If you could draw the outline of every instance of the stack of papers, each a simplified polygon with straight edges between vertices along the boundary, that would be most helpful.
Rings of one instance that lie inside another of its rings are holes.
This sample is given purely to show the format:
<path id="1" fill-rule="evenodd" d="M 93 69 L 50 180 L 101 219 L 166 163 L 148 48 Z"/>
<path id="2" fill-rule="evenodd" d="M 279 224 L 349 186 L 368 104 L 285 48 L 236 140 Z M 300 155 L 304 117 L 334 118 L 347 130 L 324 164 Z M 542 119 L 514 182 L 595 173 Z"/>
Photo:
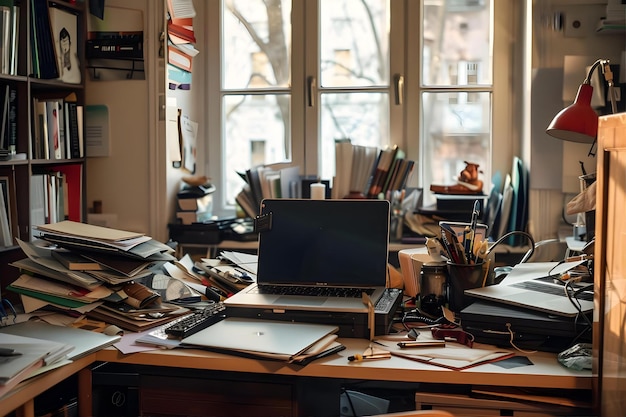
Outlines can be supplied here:
<path id="1" fill-rule="evenodd" d="M 11 334 L 3 334 L 0 350 L 0 398 L 4 395 L 19 383 L 24 380 L 32 376 L 44 366 L 52 366 L 62 361 L 67 358 L 67 354 L 73 349 L 73 346 L 63 343 L 29 337 L 20 336 Z"/>
<path id="2" fill-rule="evenodd" d="M 256 276 L 257 256 L 234 252 L 222 252 L 222 259 L 217 259 L 203 258 L 195 263 L 194 266 L 205 273 L 211 283 L 227 292 L 237 292 L 248 286 L 256 281 Z"/>
<path id="3" fill-rule="evenodd" d="M 172 248 L 143 234 L 70 221 L 36 226 L 41 238 L 31 242 L 17 241 L 27 258 L 10 263 L 25 273 L 6 288 L 20 294 L 26 314 L 43 308 L 52 307 L 57 310 L 71 311 L 90 316 L 132 331 L 158 326 L 189 310 L 161 302 L 160 294 L 141 283 L 141 279 L 147 279 L 160 271 L 164 264 L 175 259 Z"/>

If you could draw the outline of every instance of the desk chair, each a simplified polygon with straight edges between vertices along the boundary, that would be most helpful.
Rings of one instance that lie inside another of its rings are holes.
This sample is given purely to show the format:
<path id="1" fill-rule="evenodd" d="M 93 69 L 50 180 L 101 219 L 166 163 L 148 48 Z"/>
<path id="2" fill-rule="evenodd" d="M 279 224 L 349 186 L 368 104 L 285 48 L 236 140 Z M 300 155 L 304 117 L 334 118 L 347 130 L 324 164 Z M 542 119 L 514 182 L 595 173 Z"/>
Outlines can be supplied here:
<path id="1" fill-rule="evenodd" d="M 414 411 L 410 411 L 390 413 L 376 415 L 370 417 L 454 417 L 454 415 L 449 412 L 441 410 L 416 410 Z"/>

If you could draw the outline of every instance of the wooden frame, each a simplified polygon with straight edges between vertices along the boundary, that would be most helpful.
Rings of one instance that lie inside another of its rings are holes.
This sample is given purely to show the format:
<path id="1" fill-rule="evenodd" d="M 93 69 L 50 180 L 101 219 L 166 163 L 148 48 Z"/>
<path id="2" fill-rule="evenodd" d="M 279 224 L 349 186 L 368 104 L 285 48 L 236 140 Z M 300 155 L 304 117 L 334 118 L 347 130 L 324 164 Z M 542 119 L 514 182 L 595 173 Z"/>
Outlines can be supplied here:
<path id="1" fill-rule="evenodd" d="M 626 325 L 626 258 L 624 254 L 626 247 L 626 217 L 623 212 L 626 201 L 626 113 L 600 117 L 598 133 L 596 211 L 596 228 L 594 269 L 594 329 L 593 346 L 594 404 L 598 415 L 626 415 L 625 385 L 626 377 L 626 344 L 624 340 Z"/>

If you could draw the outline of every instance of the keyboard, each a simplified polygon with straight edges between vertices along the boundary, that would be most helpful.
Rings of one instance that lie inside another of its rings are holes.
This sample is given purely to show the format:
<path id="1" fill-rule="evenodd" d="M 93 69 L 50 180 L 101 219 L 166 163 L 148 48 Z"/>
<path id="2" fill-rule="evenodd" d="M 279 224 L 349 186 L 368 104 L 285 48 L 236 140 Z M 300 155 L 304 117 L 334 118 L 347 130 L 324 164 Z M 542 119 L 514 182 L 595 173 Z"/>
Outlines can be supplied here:
<path id="1" fill-rule="evenodd" d="M 221 302 L 217 302 L 201 310 L 194 311 L 193 313 L 186 315 L 167 324 L 162 327 L 161 331 L 167 335 L 179 338 L 184 338 L 196 333 L 225 318 L 225 305 Z"/>
<path id="2" fill-rule="evenodd" d="M 399 289 L 391 288 L 387 288 L 379 299 L 376 303 L 375 308 L 375 313 L 389 313 L 397 302 L 399 297 L 401 297 L 402 291 Z"/>
<path id="3" fill-rule="evenodd" d="M 523 281 L 518 283 L 512 284 L 511 283 L 511 287 L 521 288 L 539 292 L 561 296 L 566 297 L 565 289 L 564 286 L 547 285 L 542 283 L 540 280 L 530 280 L 528 281 Z M 581 300 L 593 301 L 593 293 L 588 291 L 582 291 L 577 293 L 575 297 Z M 574 297 L 573 293 L 570 294 Z"/>
<path id="4" fill-rule="evenodd" d="M 269 285 L 257 285 L 257 291 L 262 294 L 285 295 L 321 296 L 334 297 L 357 298 L 361 298 L 364 291 L 369 295 L 373 293 L 372 289 L 341 287 L 309 286 L 291 286 Z"/>

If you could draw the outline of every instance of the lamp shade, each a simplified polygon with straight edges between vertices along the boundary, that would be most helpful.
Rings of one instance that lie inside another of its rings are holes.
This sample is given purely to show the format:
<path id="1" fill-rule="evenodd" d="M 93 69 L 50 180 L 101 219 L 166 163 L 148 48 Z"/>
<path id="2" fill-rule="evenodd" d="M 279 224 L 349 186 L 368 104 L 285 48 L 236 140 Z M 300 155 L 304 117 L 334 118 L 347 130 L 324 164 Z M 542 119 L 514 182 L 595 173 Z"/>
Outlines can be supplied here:
<path id="1" fill-rule="evenodd" d="M 562 140 L 584 143 L 592 143 L 596 140 L 598 125 L 598 116 L 591 106 L 591 101 L 593 88 L 590 84 L 582 83 L 579 88 L 574 103 L 561 111 L 556 115 L 548 127 L 546 131 L 549 135 Z"/>

